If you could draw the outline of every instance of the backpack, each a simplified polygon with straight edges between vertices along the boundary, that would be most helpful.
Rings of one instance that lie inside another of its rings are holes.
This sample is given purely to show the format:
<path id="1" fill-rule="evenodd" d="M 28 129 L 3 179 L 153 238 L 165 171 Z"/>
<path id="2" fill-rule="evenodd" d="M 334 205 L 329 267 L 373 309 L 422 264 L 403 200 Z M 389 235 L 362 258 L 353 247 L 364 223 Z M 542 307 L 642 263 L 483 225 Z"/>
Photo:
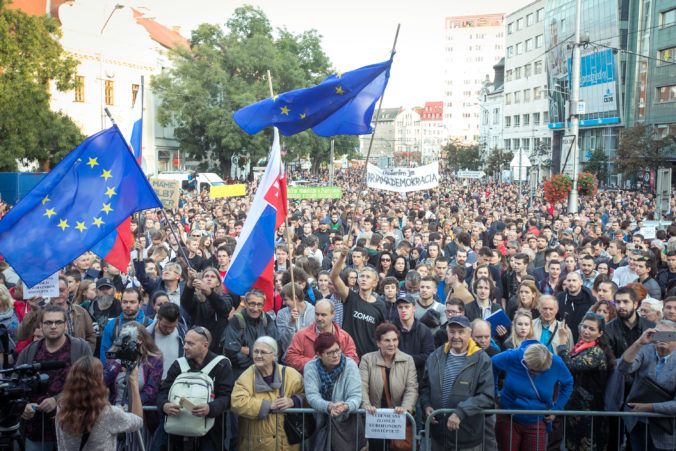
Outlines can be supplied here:
<path id="1" fill-rule="evenodd" d="M 214 387 L 213 379 L 208 375 L 212 369 L 226 357 L 218 356 L 198 372 L 192 372 L 185 356 L 177 359 L 182 372 L 175 379 L 169 391 L 168 402 L 180 405 L 181 398 L 185 398 L 197 405 L 211 401 Z M 165 423 L 165 431 L 169 434 L 191 437 L 201 437 L 207 434 L 214 425 L 215 418 L 199 417 L 192 415 L 190 411 L 182 406 L 178 416 L 166 416 Z"/>
<path id="2" fill-rule="evenodd" d="M 238 326 L 240 337 L 244 336 L 246 329 L 246 321 L 241 311 L 234 314 L 230 321 L 235 320 Z M 263 312 L 260 318 L 262 322 L 264 328 L 267 328 L 268 319 L 268 315 Z M 222 351 L 225 355 L 225 333 L 223 333 L 219 344 Z"/>

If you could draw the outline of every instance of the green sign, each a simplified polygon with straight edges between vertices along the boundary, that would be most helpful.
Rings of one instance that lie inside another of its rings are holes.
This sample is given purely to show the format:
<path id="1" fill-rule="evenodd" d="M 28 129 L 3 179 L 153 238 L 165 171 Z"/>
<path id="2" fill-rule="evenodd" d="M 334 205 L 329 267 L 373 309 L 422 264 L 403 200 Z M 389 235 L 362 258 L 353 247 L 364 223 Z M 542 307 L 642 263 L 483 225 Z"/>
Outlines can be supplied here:
<path id="1" fill-rule="evenodd" d="M 339 187 L 287 187 L 287 197 L 290 199 L 338 199 L 342 198 L 342 189 Z"/>

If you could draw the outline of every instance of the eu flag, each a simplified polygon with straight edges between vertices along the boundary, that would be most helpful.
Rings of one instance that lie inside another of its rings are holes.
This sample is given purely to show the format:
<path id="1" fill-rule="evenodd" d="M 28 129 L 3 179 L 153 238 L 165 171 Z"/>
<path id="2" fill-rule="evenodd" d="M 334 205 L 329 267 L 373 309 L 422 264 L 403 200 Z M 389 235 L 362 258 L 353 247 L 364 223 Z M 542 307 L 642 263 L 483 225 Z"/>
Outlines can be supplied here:
<path id="1" fill-rule="evenodd" d="M 134 212 L 150 208 L 161 207 L 161 203 L 135 160 L 119 130 L 114 126 L 88 138 L 64 158 L 51 172 L 8 212 L 0 222 L 0 252 L 21 278 L 27 286 L 31 287 L 67 265 L 111 233 Z"/>
<path id="2" fill-rule="evenodd" d="M 389 79 L 392 56 L 388 61 L 363 67 L 349 72 L 332 74 L 315 87 L 296 90 L 277 95 L 240 109 L 233 114 L 233 119 L 247 133 L 254 134 L 269 126 L 276 126 L 283 135 L 288 136 L 298 133 L 310 128 L 319 136 L 330 136 L 342 134 L 355 135 L 372 133 L 371 120 L 376 102 L 383 93 Z"/>

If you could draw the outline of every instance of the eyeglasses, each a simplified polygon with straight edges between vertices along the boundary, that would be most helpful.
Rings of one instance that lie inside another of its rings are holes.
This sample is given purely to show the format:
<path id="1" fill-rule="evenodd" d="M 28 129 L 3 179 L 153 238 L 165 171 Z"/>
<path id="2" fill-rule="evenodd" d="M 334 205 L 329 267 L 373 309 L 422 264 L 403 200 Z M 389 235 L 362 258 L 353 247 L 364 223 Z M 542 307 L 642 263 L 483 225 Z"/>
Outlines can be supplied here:
<path id="1" fill-rule="evenodd" d="M 391 259 L 387 258 L 388 259 L 381 259 L 381 262 L 391 262 Z"/>
<path id="2" fill-rule="evenodd" d="M 271 352 L 270 352 L 262 350 L 254 349 L 253 351 L 253 355 L 263 356 L 265 355 L 269 355 L 273 353 Z"/>
<path id="3" fill-rule="evenodd" d="M 63 320 L 59 320 L 55 321 L 44 321 L 42 322 L 43 326 L 50 327 L 56 327 L 61 326 L 65 324 L 65 321 Z"/>
<path id="4" fill-rule="evenodd" d="M 262 308 L 264 307 L 264 303 L 261 303 L 247 302 L 247 306 L 249 306 L 253 308 Z"/>
<path id="5" fill-rule="evenodd" d="M 208 341 L 209 341 L 209 337 L 206 330 L 200 326 L 194 326 L 191 330 L 203 336 Z"/>
<path id="6" fill-rule="evenodd" d="M 342 351 L 340 350 L 342 349 L 336 349 L 338 350 L 328 351 L 327 351 L 323 353 L 325 356 L 329 356 L 334 357 L 340 355 Z"/>

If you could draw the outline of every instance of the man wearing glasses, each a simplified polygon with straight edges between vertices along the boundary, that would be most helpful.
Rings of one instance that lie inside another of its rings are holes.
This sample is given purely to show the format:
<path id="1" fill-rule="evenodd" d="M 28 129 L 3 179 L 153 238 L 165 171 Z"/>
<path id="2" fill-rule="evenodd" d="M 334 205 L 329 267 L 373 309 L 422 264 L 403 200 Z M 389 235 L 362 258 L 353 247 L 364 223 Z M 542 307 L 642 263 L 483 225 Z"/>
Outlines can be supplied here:
<path id="1" fill-rule="evenodd" d="M 56 411 L 56 401 L 62 390 L 71 365 L 80 357 L 92 355 L 91 347 L 85 340 L 74 337 L 67 334 L 67 318 L 65 309 L 61 305 L 49 304 L 40 311 L 38 321 L 44 338 L 30 344 L 19 356 L 16 365 L 46 362 L 62 361 L 66 364 L 64 368 L 40 372 L 49 376 L 49 384 L 46 392 L 38 395 L 33 395 L 23 411 L 22 418 L 26 424 L 25 434 L 26 440 L 25 449 L 29 451 L 45 450 L 47 451 L 56 450 L 56 436 L 54 419 Z"/>
<path id="2" fill-rule="evenodd" d="M 208 373 L 213 382 L 213 392 L 211 401 L 194 406 L 191 411 L 192 415 L 201 417 L 216 418 L 223 414 L 230 406 L 230 399 L 234 382 L 233 372 L 230 361 L 226 358 L 222 358 Z M 205 327 L 195 326 L 185 334 L 184 356 L 187 360 L 191 372 L 199 372 L 208 365 L 211 361 L 220 356 L 209 350 L 211 339 L 211 334 Z M 178 416 L 182 406 L 169 402 L 169 392 L 174 381 L 182 372 L 179 360 L 176 360 L 170 368 L 165 379 L 160 388 L 157 397 L 157 405 L 166 416 Z M 198 444 L 194 449 L 203 451 L 218 450 L 222 449 L 223 445 L 222 439 L 225 433 L 221 421 L 217 419 L 212 428 L 204 437 L 197 439 Z M 172 436 L 170 443 L 172 449 L 184 449 L 182 440 Z"/>

